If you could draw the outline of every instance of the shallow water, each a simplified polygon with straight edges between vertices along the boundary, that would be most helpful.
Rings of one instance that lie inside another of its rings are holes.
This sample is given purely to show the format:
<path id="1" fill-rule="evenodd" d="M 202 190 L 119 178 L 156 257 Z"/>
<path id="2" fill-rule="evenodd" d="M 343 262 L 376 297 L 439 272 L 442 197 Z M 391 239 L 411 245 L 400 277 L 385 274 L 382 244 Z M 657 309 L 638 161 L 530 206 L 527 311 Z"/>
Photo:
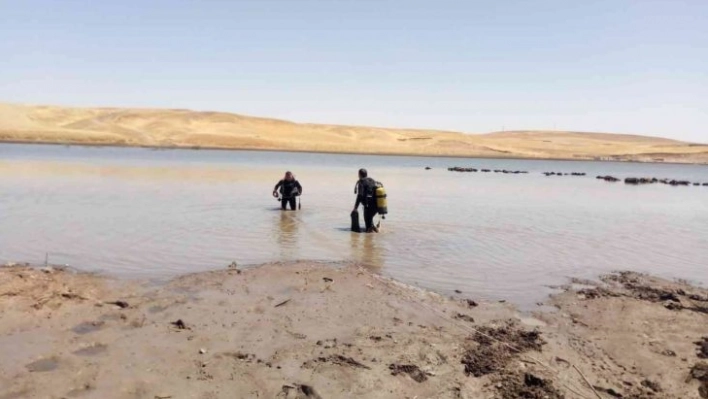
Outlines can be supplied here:
<path id="1" fill-rule="evenodd" d="M 223 268 L 234 260 L 243 266 L 275 261 L 308 260 L 361 262 L 374 270 L 409 283 L 447 293 L 458 289 L 472 296 L 532 303 L 548 292 L 547 286 L 566 282 L 566 276 L 591 278 L 616 269 L 629 269 L 708 283 L 708 187 L 632 186 L 595 180 L 595 175 L 646 176 L 708 182 L 708 166 L 618 163 L 437 158 L 198 150 L 167 150 L 29 145 L 0 145 L 0 262 L 16 261 L 43 262 L 47 253 L 51 262 L 128 277 L 166 278 L 181 273 Z M 349 215 L 354 201 L 353 188 L 358 167 L 367 167 L 373 177 L 384 182 L 389 194 L 389 214 L 379 235 L 349 233 Z M 301 212 L 281 212 L 269 192 L 286 169 L 294 171 L 304 187 Z M 459 166 L 495 169 L 526 170 L 530 174 L 516 175 L 448 172 L 447 166 Z M 543 171 L 588 173 L 587 177 L 544 177 Z"/>

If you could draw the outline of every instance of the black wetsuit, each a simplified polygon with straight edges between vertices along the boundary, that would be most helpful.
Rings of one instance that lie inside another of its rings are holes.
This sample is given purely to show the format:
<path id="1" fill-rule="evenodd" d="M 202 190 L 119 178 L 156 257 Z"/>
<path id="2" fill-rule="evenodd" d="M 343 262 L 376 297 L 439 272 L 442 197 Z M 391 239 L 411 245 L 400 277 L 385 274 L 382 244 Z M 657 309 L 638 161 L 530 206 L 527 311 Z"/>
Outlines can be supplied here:
<path id="1" fill-rule="evenodd" d="M 359 180 L 357 184 L 357 197 L 355 207 L 356 209 L 360 204 L 364 204 L 364 218 L 366 231 L 371 232 L 373 228 L 373 219 L 377 212 L 377 206 L 375 193 L 376 187 L 376 181 L 373 179 L 368 177 Z"/>
<path id="2" fill-rule="evenodd" d="M 284 179 L 278 182 L 273 190 L 277 192 L 279 188 L 282 196 L 281 201 L 281 207 L 284 211 L 288 203 L 290 204 L 290 209 L 295 211 L 296 207 L 296 197 L 302 194 L 302 187 L 298 181 L 294 179 L 289 181 Z"/>

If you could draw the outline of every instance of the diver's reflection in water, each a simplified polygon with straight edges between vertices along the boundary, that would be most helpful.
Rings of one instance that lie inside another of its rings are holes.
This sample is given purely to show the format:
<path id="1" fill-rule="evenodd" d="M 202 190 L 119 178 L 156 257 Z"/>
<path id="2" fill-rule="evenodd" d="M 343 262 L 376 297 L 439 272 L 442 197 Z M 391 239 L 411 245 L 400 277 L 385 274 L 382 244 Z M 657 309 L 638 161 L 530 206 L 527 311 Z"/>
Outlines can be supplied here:
<path id="1" fill-rule="evenodd" d="M 278 211 L 277 221 L 274 224 L 274 228 L 278 246 L 280 251 L 280 256 L 281 260 L 295 260 L 298 246 L 298 225 L 299 221 L 296 212 Z"/>
<path id="2" fill-rule="evenodd" d="M 351 244 L 352 258 L 358 263 L 370 270 L 378 272 L 384 267 L 384 254 L 383 247 L 377 234 L 367 233 L 351 233 Z"/>

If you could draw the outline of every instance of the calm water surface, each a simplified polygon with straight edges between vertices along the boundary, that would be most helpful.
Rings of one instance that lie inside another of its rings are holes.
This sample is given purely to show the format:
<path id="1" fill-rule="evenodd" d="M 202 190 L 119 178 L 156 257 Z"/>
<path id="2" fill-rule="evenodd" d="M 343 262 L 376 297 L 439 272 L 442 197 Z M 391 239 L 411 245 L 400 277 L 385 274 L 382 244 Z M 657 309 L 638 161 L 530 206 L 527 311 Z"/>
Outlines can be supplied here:
<path id="1" fill-rule="evenodd" d="M 0 145 L 0 262 L 16 261 L 43 262 L 47 252 L 51 262 L 128 277 L 166 278 L 181 273 L 222 268 L 234 260 L 243 265 L 292 260 L 355 261 L 394 278 L 448 294 L 457 288 L 477 297 L 509 299 L 530 304 L 548 292 L 546 286 L 565 282 L 568 276 L 591 278 L 616 269 L 631 269 L 708 284 L 708 187 L 628 186 L 595 180 L 597 174 L 678 178 L 708 183 L 707 166 L 545 161 L 464 159 L 194 150 L 165 150 L 48 146 Z M 390 216 L 383 222 L 384 232 L 375 236 L 348 232 L 356 170 L 367 167 L 373 177 L 384 182 L 388 192 Z M 304 186 L 301 212 L 281 212 L 270 192 L 285 170 L 292 170 Z M 528 175 L 514 175 L 447 172 L 446 167 L 455 165 L 530 171 Z M 589 177 L 544 177 L 542 171 L 587 172 Z"/>

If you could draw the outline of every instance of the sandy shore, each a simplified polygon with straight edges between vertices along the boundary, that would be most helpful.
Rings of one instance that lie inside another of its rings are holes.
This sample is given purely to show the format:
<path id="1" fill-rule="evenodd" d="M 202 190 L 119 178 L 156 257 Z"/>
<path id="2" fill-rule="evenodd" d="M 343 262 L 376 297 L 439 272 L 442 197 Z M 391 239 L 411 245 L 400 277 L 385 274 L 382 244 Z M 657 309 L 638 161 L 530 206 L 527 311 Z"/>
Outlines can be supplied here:
<path id="1" fill-rule="evenodd" d="M 208 148 L 374 154 L 506 158 L 639 161 L 650 162 L 708 163 L 708 144 L 694 144 L 660 138 L 635 135 L 552 131 L 520 131 L 474 134 L 437 130 L 405 129 L 301 123 L 220 112 L 202 112 L 180 109 L 82 108 L 4 104 L 0 103 L 0 142 L 9 142 L 133 146 L 160 148 Z"/>
<path id="2" fill-rule="evenodd" d="M 574 282 L 548 301 L 552 309 L 533 315 L 519 313 L 510 304 L 475 302 L 475 295 L 462 287 L 453 299 L 399 284 L 358 267 L 302 263 L 269 265 L 242 271 L 235 268 L 184 276 L 159 287 L 138 281 L 117 281 L 105 277 L 54 268 L 0 267 L 0 398 L 351 398 L 708 398 L 708 354 L 708 291 L 691 286 L 628 273 L 608 276 L 601 282 Z"/>

